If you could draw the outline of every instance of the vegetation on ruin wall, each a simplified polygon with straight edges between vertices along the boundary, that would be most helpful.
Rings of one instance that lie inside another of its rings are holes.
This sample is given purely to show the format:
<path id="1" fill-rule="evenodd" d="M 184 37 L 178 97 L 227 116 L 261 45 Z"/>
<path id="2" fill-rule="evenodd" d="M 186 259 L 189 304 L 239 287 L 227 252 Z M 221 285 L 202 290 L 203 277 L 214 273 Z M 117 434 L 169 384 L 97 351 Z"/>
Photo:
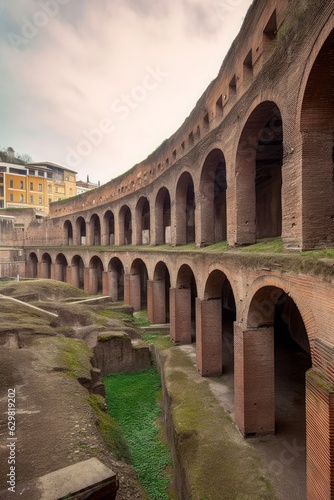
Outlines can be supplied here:
<path id="1" fill-rule="evenodd" d="M 124 373 L 105 376 L 104 381 L 109 414 L 118 424 L 124 433 L 132 463 L 138 473 L 141 482 L 147 491 L 149 499 L 156 500 L 169 498 L 167 491 L 169 480 L 168 469 L 171 465 L 171 457 L 167 446 L 161 441 L 157 422 L 161 415 L 161 410 L 157 400 L 160 389 L 160 378 L 155 368 L 153 367 L 148 370 L 129 374 Z"/>

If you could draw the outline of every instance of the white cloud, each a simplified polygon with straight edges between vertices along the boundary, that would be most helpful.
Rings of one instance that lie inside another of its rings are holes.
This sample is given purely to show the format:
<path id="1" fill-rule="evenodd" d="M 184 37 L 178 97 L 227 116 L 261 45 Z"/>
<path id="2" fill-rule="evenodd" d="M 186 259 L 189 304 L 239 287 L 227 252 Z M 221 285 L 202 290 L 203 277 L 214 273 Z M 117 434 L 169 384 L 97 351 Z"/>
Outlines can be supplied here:
<path id="1" fill-rule="evenodd" d="M 60 6 L 58 15 L 49 19 L 47 25 L 39 28 L 37 34 L 20 50 L 15 52 L 9 44 L 1 43 L 2 61 L 0 66 L 7 79 L 3 94 L 7 114 L 11 113 L 10 127 L 2 132 L 2 144 L 13 146 L 17 151 L 30 153 L 36 161 L 44 159 L 64 164 L 68 145 L 76 150 L 79 142 L 84 139 L 84 130 L 96 129 L 104 118 L 110 118 L 116 129 L 102 139 L 90 155 L 83 158 L 78 170 L 83 179 L 88 173 L 91 179 L 105 182 L 126 170 L 143 159 L 180 126 L 209 82 L 216 76 L 224 55 L 232 42 L 250 0 L 234 2 L 235 7 L 227 19 L 219 16 L 219 4 L 213 0 L 207 9 L 200 0 L 183 0 L 171 2 L 135 0 L 94 2 L 70 0 L 68 5 Z M 114 100 L 121 100 L 138 86 L 142 87 L 148 67 L 153 69 L 158 66 L 168 74 L 152 90 L 148 90 L 142 102 L 136 101 L 127 118 L 123 120 L 110 109 Z M 16 18 L 18 29 L 22 28 L 18 6 L 24 1 L 18 0 L 11 11 L 11 22 Z M 29 1 L 27 18 L 31 20 L 36 4 Z"/>

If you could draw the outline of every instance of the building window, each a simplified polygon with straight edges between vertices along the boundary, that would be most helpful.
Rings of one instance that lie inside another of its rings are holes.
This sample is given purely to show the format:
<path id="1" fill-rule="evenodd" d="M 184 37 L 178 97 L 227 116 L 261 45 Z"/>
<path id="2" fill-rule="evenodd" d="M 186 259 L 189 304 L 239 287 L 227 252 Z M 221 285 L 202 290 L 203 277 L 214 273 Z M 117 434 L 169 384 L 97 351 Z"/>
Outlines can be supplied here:
<path id="1" fill-rule="evenodd" d="M 14 183 L 13 179 L 10 179 L 10 188 L 13 188 L 14 187 Z"/>
<path id="2" fill-rule="evenodd" d="M 13 202 L 14 201 L 14 197 L 13 193 L 10 193 L 10 201 Z"/>
<path id="3" fill-rule="evenodd" d="M 32 194 L 30 197 L 30 203 L 33 204 L 34 204 L 34 198 Z"/>
<path id="4" fill-rule="evenodd" d="M 23 203 L 24 202 L 24 198 L 23 194 L 20 194 L 20 202 Z"/>
<path id="5" fill-rule="evenodd" d="M 3 175 L 1 175 L 0 178 L 0 183 L 3 183 Z"/>
<path id="6" fill-rule="evenodd" d="M 33 191 L 34 189 L 33 182 L 30 182 L 30 190 Z"/>
<path id="7" fill-rule="evenodd" d="M 23 181 L 20 181 L 20 189 L 23 189 L 24 188 L 24 184 Z"/>
<path id="8" fill-rule="evenodd" d="M 48 193 L 52 193 L 52 184 L 49 184 L 48 187 Z"/>
<path id="9" fill-rule="evenodd" d="M 38 189 L 41 193 L 42 191 L 42 184 L 39 183 L 38 185 Z"/>
<path id="10" fill-rule="evenodd" d="M 38 176 L 43 177 L 44 177 L 44 172 L 42 171 L 38 171 Z"/>
<path id="11" fill-rule="evenodd" d="M 29 175 L 34 176 L 35 176 L 35 170 L 33 170 L 29 169 L 28 171 Z"/>
<path id="12" fill-rule="evenodd" d="M 43 197 L 39 196 L 39 204 L 42 204 L 42 198 Z"/>
<path id="13" fill-rule="evenodd" d="M 67 175 L 65 175 L 65 180 L 68 181 L 69 180 L 69 176 Z"/>
<path id="14" fill-rule="evenodd" d="M 49 204 L 52 203 L 52 198 L 49 198 L 48 200 Z"/>

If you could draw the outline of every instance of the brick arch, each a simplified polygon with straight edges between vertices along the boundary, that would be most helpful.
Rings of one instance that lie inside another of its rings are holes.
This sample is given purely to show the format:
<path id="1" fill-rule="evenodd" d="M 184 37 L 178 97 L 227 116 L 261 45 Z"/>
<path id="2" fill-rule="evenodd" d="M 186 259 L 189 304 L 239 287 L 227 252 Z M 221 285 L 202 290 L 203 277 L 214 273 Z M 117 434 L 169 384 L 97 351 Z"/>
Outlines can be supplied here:
<path id="1" fill-rule="evenodd" d="M 94 294 L 102 293 L 103 287 L 103 278 L 104 266 L 103 262 L 99 256 L 95 255 L 90 258 L 89 265 L 89 279 L 88 285 L 89 293 Z"/>
<path id="2" fill-rule="evenodd" d="M 119 244 L 121 245 L 132 244 L 132 213 L 130 207 L 126 204 L 120 208 L 118 217 L 119 221 Z"/>
<path id="3" fill-rule="evenodd" d="M 44 252 L 46 253 L 43 253 L 40 260 L 41 264 L 40 273 L 40 277 L 43 279 L 50 279 L 52 275 L 51 267 L 52 265 L 52 260 L 51 256 L 48 252 Z"/>
<path id="4" fill-rule="evenodd" d="M 150 204 L 149 199 L 145 196 L 141 196 L 138 201 L 136 205 L 135 212 L 135 228 L 136 232 L 134 244 L 139 245 L 146 244 L 150 244 L 150 220 L 151 216 L 150 211 Z"/>
<path id="5" fill-rule="evenodd" d="M 124 301 L 124 278 L 125 270 L 123 262 L 120 258 L 115 256 L 110 259 L 108 265 L 108 287 L 109 293 L 113 301 Z"/>
<path id="6" fill-rule="evenodd" d="M 195 242 L 196 235 L 195 234 L 195 196 L 193 176 L 189 172 L 185 170 L 179 176 L 176 183 L 174 202 L 175 208 L 175 219 L 174 223 L 176 232 L 175 236 L 176 244 L 185 244 Z"/>
<path id="7" fill-rule="evenodd" d="M 227 277 L 224 272 L 218 269 L 213 269 L 210 273 L 206 280 L 204 290 L 204 300 L 197 300 L 196 307 L 196 360 L 197 368 L 203 376 L 219 376 L 225 371 L 229 371 L 233 377 L 233 325 L 236 315 L 236 303 L 232 287 Z M 225 364 L 227 370 L 223 369 Z"/>
<path id="8" fill-rule="evenodd" d="M 87 234 L 88 239 L 87 244 L 89 245 L 96 246 L 100 246 L 101 244 L 101 224 L 100 217 L 97 213 L 93 213 L 90 218 L 89 220 L 88 227 L 88 236 Z"/>
<path id="9" fill-rule="evenodd" d="M 73 244 L 73 226 L 71 221 L 67 219 L 64 223 L 64 243 L 67 247 L 68 244 L 69 246 Z"/>
<path id="10" fill-rule="evenodd" d="M 78 216 L 75 221 L 74 242 L 75 245 L 86 245 L 87 227 L 86 222 L 83 216 Z"/>
<path id="11" fill-rule="evenodd" d="M 130 268 L 130 273 L 129 280 L 130 278 L 128 294 L 129 293 L 128 301 L 126 298 L 125 300 L 134 308 L 134 311 L 139 311 L 147 308 L 147 291 L 148 273 L 148 269 L 144 261 L 140 258 L 135 258 L 132 262 Z"/>
<path id="12" fill-rule="evenodd" d="M 55 263 L 54 265 L 55 269 L 54 272 L 54 276 L 55 280 L 65 282 L 67 282 L 67 270 L 68 262 L 66 256 L 62 253 L 58 253 L 55 259 Z"/>
<path id="13" fill-rule="evenodd" d="M 169 310 L 170 306 L 169 296 L 171 283 L 170 282 L 170 273 L 168 267 L 165 262 L 160 260 L 154 265 L 153 276 L 153 280 L 150 281 L 148 285 L 148 319 L 154 324 L 161 324 L 168 323 L 170 318 Z"/>
<path id="14" fill-rule="evenodd" d="M 37 254 L 34 252 L 30 252 L 27 262 L 27 271 L 26 273 L 27 277 L 36 278 L 38 277 L 38 263 L 39 265 Z"/>
<path id="15" fill-rule="evenodd" d="M 194 271 L 189 264 L 184 263 L 180 263 L 176 272 L 176 287 L 171 289 L 170 298 L 171 324 L 170 322 L 170 334 L 173 341 L 178 344 L 189 344 L 196 340 L 196 325 L 195 304 L 197 296 L 197 284 Z"/>
<path id="16" fill-rule="evenodd" d="M 104 213 L 102 217 L 102 226 L 101 233 L 102 245 L 106 245 L 107 246 L 116 244 L 115 243 L 115 220 L 114 213 L 112 210 L 108 209 Z"/>
<path id="17" fill-rule="evenodd" d="M 203 246 L 217 242 L 226 240 L 227 234 L 226 190 L 227 186 L 226 163 L 223 151 L 219 148 L 215 148 L 210 150 L 204 160 L 200 175 L 199 194 L 198 198 L 199 224 L 199 235 L 197 239 L 200 246 Z"/>
<path id="18" fill-rule="evenodd" d="M 234 227 L 233 244 L 254 244 L 257 238 L 281 236 L 282 220 L 281 187 L 282 181 L 283 145 L 283 128 L 281 111 L 274 101 L 262 101 L 248 114 L 239 139 L 236 154 L 235 178 L 236 182 L 236 205 Z"/>
<path id="19" fill-rule="evenodd" d="M 302 210 L 303 224 L 302 244 L 303 248 L 327 247 L 334 244 L 334 200 L 333 157 L 334 103 L 334 70 L 332 62 L 334 57 L 334 23 L 332 18 L 319 35 L 310 55 L 310 61 L 307 65 L 301 87 L 299 102 L 301 111 L 298 120 L 301 135 L 302 151 L 301 163 L 303 184 L 302 195 Z"/>
<path id="20" fill-rule="evenodd" d="M 85 266 L 84 259 L 78 254 L 77 254 L 72 257 L 71 262 L 71 285 L 81 289 L 85 289 Z"/>
<path id="21" fill-rule="evenodd" d="M 310 342 L 318 336 L 318 330 L 314 316 L 310 307 L 306 302 L 305 297 L 297 292 L 295 288 L 292 288 L 289 282 L 277 276 L 260 277 L 254 282 L 248 291 L 247 298 L 245 302 L 244 316 L 246 328 L 253 328 L 258 326 L 261 322 L 266 323 L 271 323 L 274 307 L 280 296 L 280 292 L 276 290 L 281 290 L 289 296 L 293 301 L 298 309 L 304 324 L 309 341 Z M 258 306 L 258 304 L 262 301 L 262 305 Z"/>
<path id="22" fill-rule="evenodd" d="M 155 200 L 154 211 L 155 209 L 155 244 L 159 245 L 162 244 L 171 244 L 171 201 L 170 192 L 167 187 L 161 187 L 157 193 Z"/>

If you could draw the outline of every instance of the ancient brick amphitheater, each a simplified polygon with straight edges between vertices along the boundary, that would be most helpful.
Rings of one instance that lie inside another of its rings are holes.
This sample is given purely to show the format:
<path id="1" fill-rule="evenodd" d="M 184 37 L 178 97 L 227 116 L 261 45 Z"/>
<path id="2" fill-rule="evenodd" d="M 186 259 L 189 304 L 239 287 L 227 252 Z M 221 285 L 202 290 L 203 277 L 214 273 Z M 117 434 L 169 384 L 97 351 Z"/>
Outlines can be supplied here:
<path id="1" fill-rule="evenodd" d="M 306 397 L 299 423 L 306 426 L 306 486 L 308 499 L 334 499 L 334 250 L 334 142 L 334 0 L 255 0 L 215 79 L 209 86 L 181 127 L 151 155 L 123 175 L 93 191 L 52 205 L 48 220 L 31 222 L 24 230 L 2 222 L 2 237 L 8 246 L 19 247 L 26 277 L 52 278 L 70 283 L 93 294 L 101 292 L 133 306 L 135 310 L 147 309 L 151 323 L 170 323 L 170 336 L 176 344 L 196 343 L 196 365 L 202 376 L 220 376 L 231 366 L 234 379 L 234 415 L 236 425 L 245 436 L 279 432 L 289 411 L 279 413 L 277 372 L 287 363 L 287 355 L 301 378 Z M 293 391 L 293 380 L 285 370 L 286 392 Z"/>

